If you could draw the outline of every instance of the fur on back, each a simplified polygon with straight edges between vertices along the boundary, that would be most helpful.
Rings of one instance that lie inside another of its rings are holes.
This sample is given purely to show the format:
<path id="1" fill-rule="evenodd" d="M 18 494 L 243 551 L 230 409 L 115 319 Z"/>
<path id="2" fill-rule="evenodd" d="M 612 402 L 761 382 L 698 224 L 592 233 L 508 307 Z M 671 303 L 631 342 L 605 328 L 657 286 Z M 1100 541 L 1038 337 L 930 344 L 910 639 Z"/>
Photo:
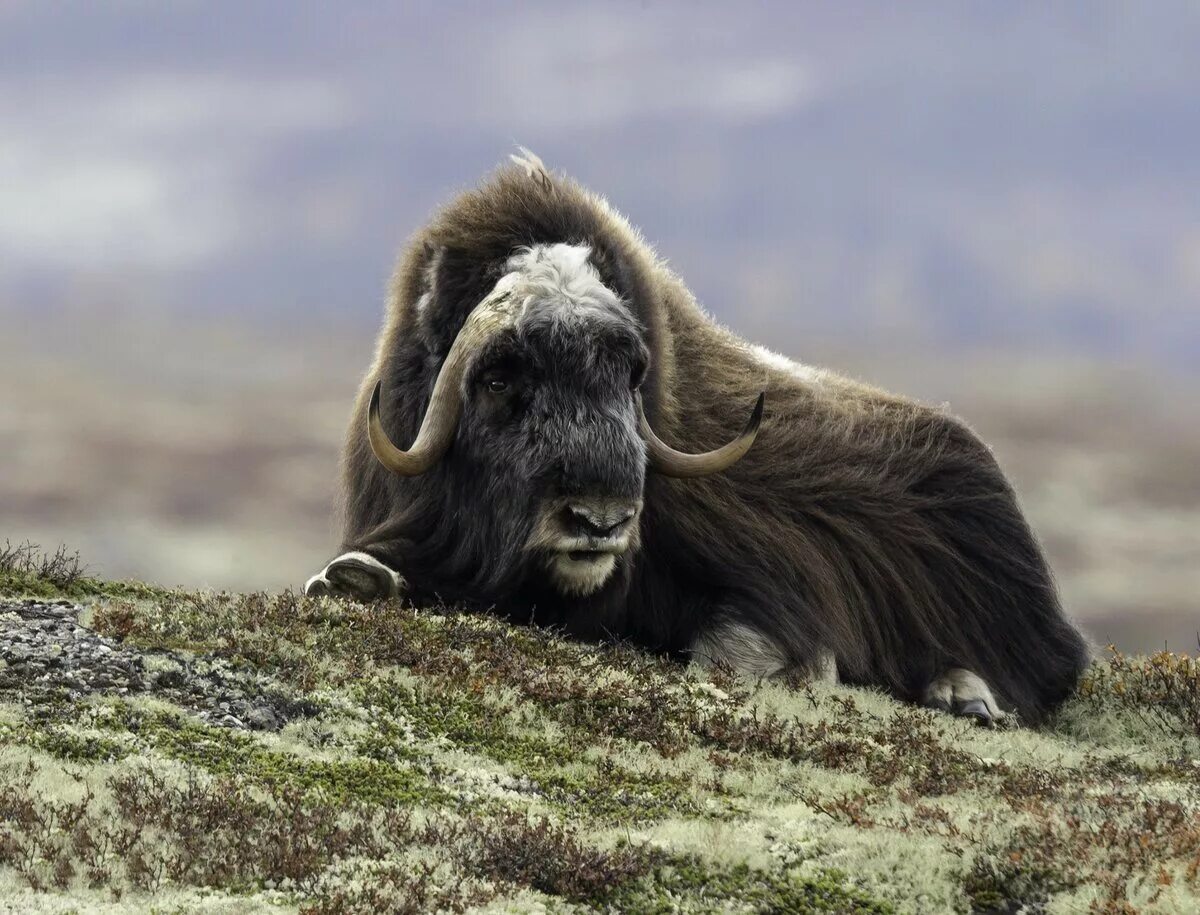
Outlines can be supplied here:
<path id="1" fill-rule="evenodd" d="M 990 450 L 959 420 L 945 412 L 836 375 L 804 368 L 740 339 L 713 322 L 631 226 L 602 199 L 525 157 L 441 209 L 410 241 L 393 278 L 386 322 L 350 428 L 345 455 L 345 547 L 393 556 L 406 579 L 440 581 L 432 596 L 504 607 L 514 616 L 562 625 L 581 637 L 617 636 L 681 656 L 703 635 L 733 628 L 761 633 L 789 665 L 812 670 L 831 654 L 843 681 L 876 685 L 915 700 L 935 677 L 954 667 L 974 671 L 1027 721 L 1037 722 L 1069 693 L 1088 657 L 1087 646 L 1061 610 L 1047 562 Z M 467 518 L 470 497 L 452 462 L 419 480 L 392 477 L 373 459 L 363 433 L 368 396 L 378 377 L 384 384 L 384 422 L 396 442 L 410 442 L 419 427 L 437 371 L 468 313 L 532 245 L 586 246 L 594 274 L 631 310 L 652 357 L 642 392 L 647 414 L 661 438 L 682 451 L 704 451 L 737 435 L 760 389 L 767 391 L 766 412 L 756 445 L 725 473 L 693 481 L 647 476 L 640 550 L 602 593 L 574 603 L 552 595 L 537 581 L 506 579 L 520 544 L 483 542 Z"/>

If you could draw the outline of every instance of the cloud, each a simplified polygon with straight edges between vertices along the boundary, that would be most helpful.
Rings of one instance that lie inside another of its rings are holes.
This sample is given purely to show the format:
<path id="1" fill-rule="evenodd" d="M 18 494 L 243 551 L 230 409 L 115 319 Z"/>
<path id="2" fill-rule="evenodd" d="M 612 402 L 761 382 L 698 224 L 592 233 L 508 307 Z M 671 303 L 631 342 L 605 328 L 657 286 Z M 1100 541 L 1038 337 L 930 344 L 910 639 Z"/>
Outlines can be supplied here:
<path id="1" fill-rule="evenodd" d="M 813 99 L 816 87 L 810 63 L 797 57 L 790 48 L 772 48 L 739 40 L 737 33 L 746 26 L 734 12 L 696 29 L 682 27 L 679 15 L 663 10 L 642 10 L 636 15 L 618 16 L 601 7 L 556 6 L 552 14 L 542 8 L 486 22 L 486 30 L 470 30 L 463 38 L 475 58 L 449 77 L 447 98 L 472 105 L 475 123 L 496 123 L 529 130 L 616 127 L 643 119 L 697 118 L 719 126 L 776 117 L 806 105 Z"/>
<path id="2" fill-rule="evenodd" d="M 813 95 L 813 79 L 799 62 L 782 59 L 708 60 L 692 58 L 674 59 L 664 57 L 647 60 L 638 70 L 635 78 L 613 79 L 613 70 L 605 66 L 582 66 L 555 60 L 530 61 L 514 67 L 492 87 L 493 100 L 504 103 L 484 105 L 485 111 L 503 123 L 530 129 L 611 127 L 649 117 L 700 116 L 726 123 L 760 120 L 788 112 L 808 102 Z M 529 99 L 529 104 L 515 104 L 520 99 Z"/>
<path id="3" fill-rule="evenodd" d="M 117 264 L 127 266 L 139 262 L 175 267 L 209 257 L 231 233 L 231 227 L 212 201 L 199 208 L 178 209 L 179 196 L 172 187 L 180 182 L 171 165 L 158 160 L 113 158 L 82 161 L 47 150 L 38 142 L 10 142 L 0 149 L 0 247 L 10 268 L 18 265 L 88 267 Z"/>
<path id="4" fill-rule="evenodd" d="M 306 131 L 330 130 L 346 122 L 352 112 L 335 87 L 313 80 L 245 78 L 228 75 L 148 74 L 104 82 L 39 83 L 4 93 L 0 108 L 0 261 L 14 267 L 185 267 L 201 263 L 234 246 L 254 239 L 253 192 L 247 185 L 250 171 L 268 158 L 273 148 Z"/>

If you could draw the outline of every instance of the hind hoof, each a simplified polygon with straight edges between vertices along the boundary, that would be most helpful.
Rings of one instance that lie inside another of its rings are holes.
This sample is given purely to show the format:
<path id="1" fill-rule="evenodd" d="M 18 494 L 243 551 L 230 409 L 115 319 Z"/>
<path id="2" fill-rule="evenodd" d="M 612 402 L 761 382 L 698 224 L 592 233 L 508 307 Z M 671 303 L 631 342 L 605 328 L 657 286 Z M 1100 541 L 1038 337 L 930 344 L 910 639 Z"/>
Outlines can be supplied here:
<path id="1" fill-rule="evenodd" d="M 922 702 L 925 707 L 970 719 L 981 726 L 990 727 L 1004 715 L 987 684 L 976 674 L 960 668 L 954 668 L 935 679 L 926 689 Z"/>
<path id="2" fill-rule="evenodd" d="M 985 702 L 979 699 L 974 699 L 957 704 L 953 713 L 959 716 L 973 719 L 979 726 L 990 727 L 994 724 L 994 719 Z"/>

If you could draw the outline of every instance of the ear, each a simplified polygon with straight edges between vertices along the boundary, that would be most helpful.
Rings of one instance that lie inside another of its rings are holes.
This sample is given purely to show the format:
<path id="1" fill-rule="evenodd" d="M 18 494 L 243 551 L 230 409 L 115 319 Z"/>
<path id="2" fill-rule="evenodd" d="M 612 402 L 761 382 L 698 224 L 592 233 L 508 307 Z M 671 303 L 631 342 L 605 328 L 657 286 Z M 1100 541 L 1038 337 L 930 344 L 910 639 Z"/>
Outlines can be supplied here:
<path id="1" fill-rule="evenodd" d="M 613 247 L 604 239 L 589 238 L 584 240 L 591 250 L 589 261 L 596 270 L 605 286 L 614 292 L 630 307 L 631 311 L 641 319 L 641 308 L 638 303 L 646 298 L 637 280 L 637 273 L 623 252 Z"/>
<path id="2" fill-rule="evenodd" d="M 498 267 L 470 258 L 464 251 L 430 244 L 426 249 L 420 269 L 422 280 L 421 292 L 416 302 L 417 323 L 423 343 L 432 355 L 442 358 L 447 354 L 459 330 L 472 310 L 487 294 L 499 279 Z"/>

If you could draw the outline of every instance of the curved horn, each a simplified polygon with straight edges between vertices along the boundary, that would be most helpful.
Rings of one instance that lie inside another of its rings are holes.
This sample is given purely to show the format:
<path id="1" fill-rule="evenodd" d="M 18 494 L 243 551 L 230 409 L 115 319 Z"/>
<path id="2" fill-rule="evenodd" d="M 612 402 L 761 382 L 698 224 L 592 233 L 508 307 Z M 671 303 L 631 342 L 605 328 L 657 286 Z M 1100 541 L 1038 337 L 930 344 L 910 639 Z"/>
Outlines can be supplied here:
<path id="1" fill-rule="evenodd" d="M 367 432 L 372 451 L 381 464 L 392 472 L 402 476 L 415 476 L 425 473 L 443 456 L 453 442 L 462 408 L 462 381 L 471 353 L 498 331 L 514 322 L 514 308 L 506 286 L 498 285 L 499 297 L 486 300 L 469 315 L 456 337 L 435 382 L 429 405 L 414 443 L 407 451 L 399 448 L 391 441 L 384 429 L 380 417 L 380 404 L 382 381 L 377 381 L 370 402 L 367 421 Z"/>
<path id="2" fill-rule="evenodd" d="M 443 456 L 453 440 L 461 406 L 457 382 L 445 391 L 446 365 L 438 376 L 433 395 L 416 439 L 410 449 L 402 450 L 391 441 L 384 429 L 380 417 L 380 405 L 382 381 L 377 381 L 371 397 L 368 414 L 368 436 L 372 451 L 381 464 L 390 471 L 401 476 L 415 476 L 425 473 Z"/>
<path id="3" fill-rule="evenodd" d="M 746 454 L 755 441 L 763 414 L 766 392 L 761 392 L 749 420 L 742 433 L 734 440 L 715 450 L 699 454 L 692 454 L 676 451 L 666 444 L 655 434 L 645 415 L 640 396 L 638 400 L 639 417 L 641 433 L 648 443 L 648 454 L 651 468 L 665 475 L 678 478 L 695 478 L 720 472 L 730 467 Z"/>

